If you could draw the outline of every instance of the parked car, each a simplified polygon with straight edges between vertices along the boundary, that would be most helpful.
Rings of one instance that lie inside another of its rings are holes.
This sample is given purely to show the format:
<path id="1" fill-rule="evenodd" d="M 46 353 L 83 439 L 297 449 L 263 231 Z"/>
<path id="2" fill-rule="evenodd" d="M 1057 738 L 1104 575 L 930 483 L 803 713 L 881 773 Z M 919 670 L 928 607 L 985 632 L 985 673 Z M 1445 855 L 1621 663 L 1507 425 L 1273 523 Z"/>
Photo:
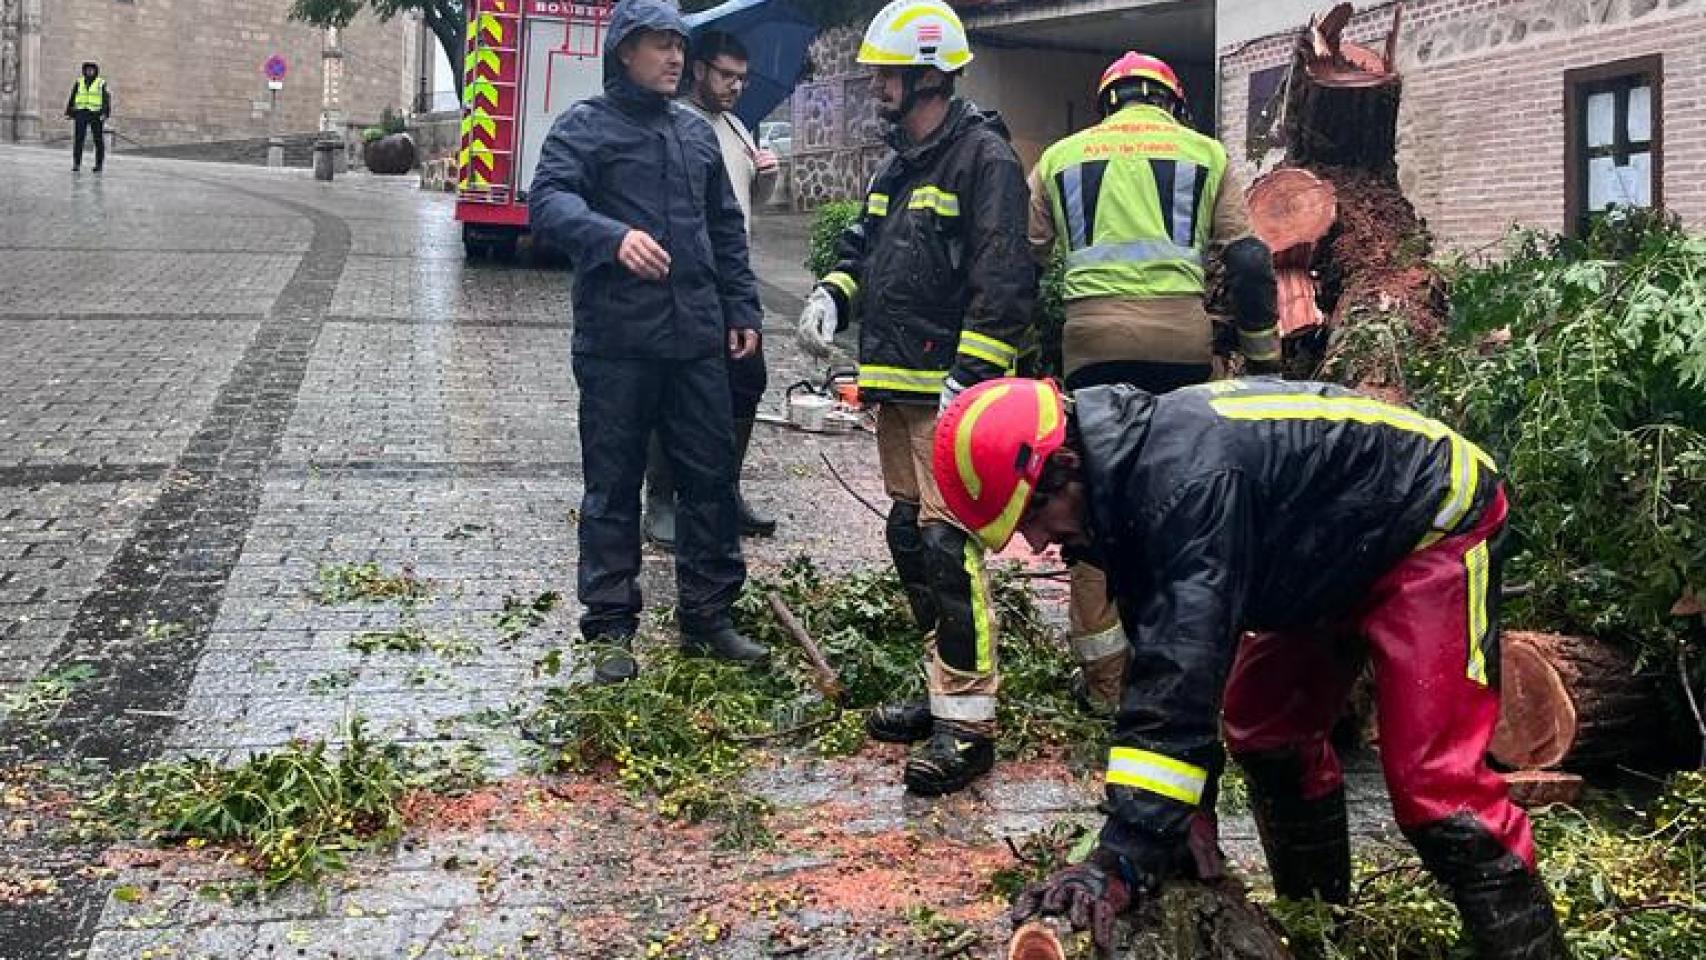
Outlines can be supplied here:
<path id="1" fill-rule="evenodd" d="M 759 147 L 773 151 L 780 157 L 785 158 L 791 155 L 792 141 L 792 123 L 784 121 L 765 121 L 760 124 L 758 139 Z"/>

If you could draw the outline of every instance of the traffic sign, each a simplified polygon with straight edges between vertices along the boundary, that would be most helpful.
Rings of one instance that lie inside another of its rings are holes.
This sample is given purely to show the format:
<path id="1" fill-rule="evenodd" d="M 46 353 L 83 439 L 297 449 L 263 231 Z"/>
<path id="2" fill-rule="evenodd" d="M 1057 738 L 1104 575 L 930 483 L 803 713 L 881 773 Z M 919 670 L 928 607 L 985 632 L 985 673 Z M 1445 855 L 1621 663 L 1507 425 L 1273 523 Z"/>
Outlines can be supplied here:
<path id="1" fill-rule="evenodd" d="M 282 55 L 275 54 L 268 58 L 264 65 L 263 70 L 268 79 L 275 82 L 283 82 L 288 70 L 288 63 Z"/>

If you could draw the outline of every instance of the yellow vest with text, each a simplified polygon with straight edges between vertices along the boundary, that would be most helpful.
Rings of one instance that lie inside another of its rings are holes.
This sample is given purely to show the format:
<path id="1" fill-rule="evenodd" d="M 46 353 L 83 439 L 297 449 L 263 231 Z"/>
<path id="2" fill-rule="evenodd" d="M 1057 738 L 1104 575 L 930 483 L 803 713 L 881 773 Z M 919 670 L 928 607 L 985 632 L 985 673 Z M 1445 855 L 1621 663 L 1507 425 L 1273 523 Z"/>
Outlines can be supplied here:
<path id="1" fill-rule="evenodd" d="M 1101 297 L 1141 298 L 1203 294 L 1205 287 L 1204 259 L 1212 231 L 1214 207 L 1228 166 L 1224 146 L 1178 122 L 1162 108 L 1141 103 L 1122 109 L 1097 125 L 1050 146 L 1037 167 L 1049 199 L 1059 244 L 1066 258 L 1065 299 L 1072 300 Z"/>
<path id="2" fill-rule="evenodd" d="M 105 78 L 97 77 L 91 84 L 86 78 L 80 77 L 77 81 L 74 103 L 74 110 L 100 113 L 104 106 L 104 92 Z"/>

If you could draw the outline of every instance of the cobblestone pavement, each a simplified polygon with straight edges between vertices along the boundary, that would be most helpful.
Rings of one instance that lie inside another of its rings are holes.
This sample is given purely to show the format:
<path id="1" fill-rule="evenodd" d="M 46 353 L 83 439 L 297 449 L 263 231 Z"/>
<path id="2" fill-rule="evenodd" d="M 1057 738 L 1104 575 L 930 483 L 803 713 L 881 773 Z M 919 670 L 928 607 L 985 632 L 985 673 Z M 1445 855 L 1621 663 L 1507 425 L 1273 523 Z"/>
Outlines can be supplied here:
<path id="1" fill-rule="evenodd" d="M 754 783 L 779 805 L 784 849 L 760 862 L 716 852 L 703 834 L 659 827 L 642 806 L 598 785 L 528 781 L 509 738 L 469 719 L 538 697 L 533 662 L 565 642 L 577 612 L 569 602 L 542 629 L 463 664 L 362 656 L 348 646 L 355 634 L 397 626 L 394 608 L 316 605 L 306 593 L 322 565 L 368 563 L 410 568 L 439 589 L 417 615 L 429 627 L 488 642 L 505 597 L 572 590 L 575 548 L 571 517 L 580 497 L 567 279 L 561 270 L 464 264 L 449 200 L 405 182 L 353 177 L 322 185 L 297 173 L 119 157 L 102 176 L 71 177 L 59 153 L 0 147 L 8 175 L 0 186 L 0 367 L 0 695 L 16 699 L 80 664 L 95 666 L 96 679 L 73 685 L 40 756 L 130 765 L 156 756 L 199 755 L 232 762 L 298 738 L 335 740 L 357 714 L 384 740 L 481 747 L 497 774 L 514 774 L 481 818 L 413 829 L 397 854 L 362 858 L 332 885 L 237 905 L 196 896 L 201 881 L 232 869 L 205 858 L 110 850 L 98 867 L 61 856 L 55 893 L 0 907 L 0 958 L 642 956 L 667 937 L 683 955 L 770 956 L 779 909 L 810 957 L 908 956 L 907 947 L 885 947 L 876 914 L 788 907 L 788 880 L 833 870 L 877 886 L 915 884 L 939 864 L 1090 808 L 1096 791 L 1057 768 L 1012 768 L 972 795 L 933 804 L 905 798 L 893 780 L 897 754 L 880 750 L 846 764 L 783 762 Z M 781 536 L 751 543 L 748 562 L 761 574 L 804 552 L 836 568 L 882 562 L 881 525 L 831 480 L 820 456 L 837 460 L 864 497 L 881 502 L 869 438 L 807 436 L 762 429 L 746 478 L 748 495 L 781 518 Z M 774 334 L 805 288 L 799 221 L 761 224 L 755 257 Z M 771 338 L 772 394 L 816 369 L 781 335 Z M 969 881 L 944 904 L 994 929 L 998 905 Z M 647 556 L 648 600 L 667 604 L 672 580 L 666 557 Z M 860 848 L 897 831 L 913 844 L 899 863 L 889 847 Z M 1235 850 L 1252 854 L 1247 821 L 1227 825 Z M 1379 786 L 1364 776 L 1358 803 L 1375 810 Z M 0 765 L 19 759 L 17 736 L 0 744 Z M 874 908 L 893 927 L 901 907 Z"/>

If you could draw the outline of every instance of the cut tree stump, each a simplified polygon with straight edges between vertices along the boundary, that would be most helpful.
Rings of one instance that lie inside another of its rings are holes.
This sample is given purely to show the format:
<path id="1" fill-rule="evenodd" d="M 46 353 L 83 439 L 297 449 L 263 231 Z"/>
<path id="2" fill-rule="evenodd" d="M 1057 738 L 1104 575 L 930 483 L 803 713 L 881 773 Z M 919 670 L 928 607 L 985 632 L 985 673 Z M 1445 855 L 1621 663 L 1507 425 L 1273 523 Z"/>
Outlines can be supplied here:
<path id="1" fill-rule="evenodd" d="M 1593 638 L 1512 631 L 1503 636 L 1501 660 L 1501 718 L 1488 752 L 1498 764 L 1517 770 L 1543 770 L 1561 767 L 1580 772 L 1591 772 L 1646 756 L 1652 747 L 1659 715 L 1652 688 L 1627 655 Z"/>
<path id="2" fill-rule="evenodd" d="M 1299 33 L 1287 88 L 1283 133 L 1286 151 L 1282 167 L 1301 169 L 1331 185 L 1336 197 L 1338 218 L 1331 232 L 1315 245 L 1311 268 L 1318 283 L 1318 305 L 1327 322 L 1323 328 L 1308 327 L 1287 339 L 1287 375 L 1313 379 L 1333 356 L 1337 330 L 1363 323 L 1399 323 L 1426 336 L 1444 329 L 1449 311 L 1443 279 L 1427 263 L 1432 240 L 1396 180 L 1396 130 L 1403 83 L 1392 67 L 1400 19 L 1395 16 L 1385 55 L 1343 40 L 1341 35 L 1351 16 L 1350 4 L 1340 4 Z M 1407 401 L 1397 358 L 1370 355 L 1355 369 L 1338 370 L 1333 377 L 1388 401 Z"/>
<path id="3" fill-rule="evenodd" d="M 1160 897 L 1144 904 L 1129 921 L 1127 945 L 1113 954 L 1121 960 L 1293 960 L 1280 928 L 1262 908 L 1250 902 L 1241 883 L 1228 879 L 1213 882 L 1177 881 L 1167 884 Z M 1088 934 L 1070 933 L 1065 926 L 1051 919 L 1028 924 L 1017 931 L 1009 946 L 1008 960 L 1088 960 L 1097 956 Z"/>

